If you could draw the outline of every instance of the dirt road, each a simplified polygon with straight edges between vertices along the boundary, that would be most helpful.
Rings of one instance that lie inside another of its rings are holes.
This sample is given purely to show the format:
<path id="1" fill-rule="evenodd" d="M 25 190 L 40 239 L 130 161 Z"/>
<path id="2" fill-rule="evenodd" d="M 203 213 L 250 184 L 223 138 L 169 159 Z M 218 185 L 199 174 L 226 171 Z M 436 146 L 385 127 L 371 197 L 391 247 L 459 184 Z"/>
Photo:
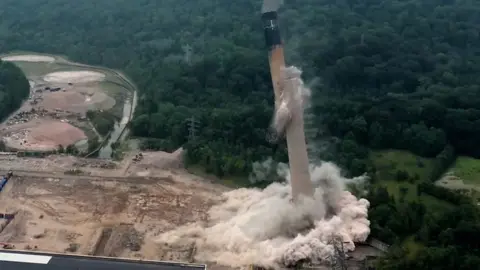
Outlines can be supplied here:
<path id="1" fill-rule="evenodd" d="M 166 183 L 174 183 L 173 179 L 167 176 L 157 177 L 152 176 L 152 177 L 125 176 L 93 176 L 80 174 L 78 175 L 65 174 L 64 172 L 51 172 L 29 171 L 26 170 L 22 171 L 15 170 L 13 172 L 14 176 L 26 177 L 47 178 L 51 178 L 71 180 L 86 180 L 105 181 L 128 182 L 132 182 L 144 184 L 148 184 L 161 182 Z M 4 175 L 9 172 L 5 170 L 0 170 L 0 175 Z"/>

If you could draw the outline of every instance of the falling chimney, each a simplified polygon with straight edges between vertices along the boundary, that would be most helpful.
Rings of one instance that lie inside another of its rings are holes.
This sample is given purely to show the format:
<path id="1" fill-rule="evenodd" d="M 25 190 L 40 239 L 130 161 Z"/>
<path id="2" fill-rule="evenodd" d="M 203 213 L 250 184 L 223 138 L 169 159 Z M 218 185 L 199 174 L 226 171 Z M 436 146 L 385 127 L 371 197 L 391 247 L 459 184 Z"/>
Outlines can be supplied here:
<path id="1" fill-rule="evenodd" d="M 262 19 L 266 44 L 269 51 L 269 57 L 270 69 L 275 98 L 275 109 L 277 109 L 283 99 L 287 99 L 288 108 L 290 112 L 290 120 L 285 130 L 288 152 L 291 182 L 291 187 L 293 200 L 296 202 L 300 194 L 309 197 L 313 196 L 313 186 L 310 179 L 309 167 L 309 163 L 305 138 L 303 114 L 303 103 L 295 98 L 295 93 L 301 85 L 298 85 L 299 79 L 293 77 L 287 78 L 285 72 L 285 66 L 284 51 L 279 29 L 278 20 L 278 15 L 276 11 L 270 11 L 262 13 Z"/>

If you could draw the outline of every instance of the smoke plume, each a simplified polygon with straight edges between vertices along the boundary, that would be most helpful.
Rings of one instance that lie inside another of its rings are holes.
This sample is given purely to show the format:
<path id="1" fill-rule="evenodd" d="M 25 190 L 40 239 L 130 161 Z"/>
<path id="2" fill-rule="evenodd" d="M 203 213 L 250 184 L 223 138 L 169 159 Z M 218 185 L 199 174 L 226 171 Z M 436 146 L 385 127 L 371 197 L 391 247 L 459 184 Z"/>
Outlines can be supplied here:
<path id="1" fill-rule="evenodd" d="M 270 12 L 273 11 L 277 11 L 282 4 L 283 4 L 283 0 L 264 0 L 263 3 L 262 9 L 262 13 Z"/>

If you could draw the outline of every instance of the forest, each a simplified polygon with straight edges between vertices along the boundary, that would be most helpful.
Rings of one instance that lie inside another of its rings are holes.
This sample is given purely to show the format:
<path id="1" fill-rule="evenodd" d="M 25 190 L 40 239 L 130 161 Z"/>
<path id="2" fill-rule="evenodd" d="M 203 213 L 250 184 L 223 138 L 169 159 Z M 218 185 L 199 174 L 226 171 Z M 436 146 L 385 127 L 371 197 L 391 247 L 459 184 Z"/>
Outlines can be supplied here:
<path id="1" fill-rule="evenodd" d="M 460 154 L 480 158 L 480 149 L 475 146 L 480 133 L 480 2 L 461 0 L 400 0 L 384 1 L 362 0 L 286 0 L 280 11 L 282 36 L 285 42 L 287 62 L 302 68 L 305 81 L 312 89 L 312 103 L 307 124 L 309 144 L 322 143 L 312 158 L 336 161 L 350 175 L 371 174 L 373 183 L 383 180 L 375 177 L 377 169 L 370 159 L 371 150 L 392 149 L 406 150 L 434 161 L 434 169 L 427 177 L 413 176 L 423 183 L 415 185 L 417 193 L 442 198 L 455 206 L 431 213 L 423 202 L 394 197 L 383 187 L 371 186 L 368 198 L 371 202 L 372 235 L 395 247 L 376 269 L 478 269 L 480 254 L 477 238 L 480 234 L 478 209 L 469 200 L 447 190 L 435 188 L 432 184 Z M 71 60 L 122 70 L 135 81 L 140 90 L 140 102 L 131 125 L 133 136 L 147 138 L 141 146 L 146 149 L 174 150 L 181 146 L 188 150 L 186 158 L 188 165 L 199 165 L 207 171 L 221 177 L 249 175 L 253 162 L 272 158 L 277 161 L 287 161 L 284 143 L 272 144 L 266 139 L 272 114 L 273 95 L 260 17 L 261 0 L 237 0 L 233 6 L 230 1 L 192 0 L 117 0 L 79 1 L 57 0 L 2 0 L 0 15 L 0 52 L 20 50 L 67 55 Z M 406 173 L 398 171 L 398 181 L 411 179 Z M 404 245 L 407 240 L 415 243 L 415 248 Z"/>
<path id="2" fill-rule="evenodd" d="M 0 120 L 2 121 L 6 118 L 13 112 L 19 108 L 22 103 L 28 96 L 30 89 L 29 83 L 27 79 L 23 73 L 18 67 L 11 63 L 2 61 L 0 59 Z"/>

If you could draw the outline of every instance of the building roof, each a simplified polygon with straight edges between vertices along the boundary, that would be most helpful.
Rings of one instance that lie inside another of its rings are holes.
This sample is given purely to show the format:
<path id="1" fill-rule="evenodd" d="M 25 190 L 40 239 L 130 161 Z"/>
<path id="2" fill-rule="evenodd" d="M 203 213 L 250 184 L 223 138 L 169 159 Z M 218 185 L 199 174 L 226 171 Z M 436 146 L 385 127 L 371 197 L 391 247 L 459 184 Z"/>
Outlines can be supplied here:
<path id="1" fill-rule="evenodd" d="M 78 256 L 63 254 L 55 254 L 21 251 L 3 250 L 0 253 L 0 269 L 3 270 L 151 270 L 206 270 L 206 266 L 199 264 L 180 263 L 153 261 L 144 261 L 102 257 Z"/>

